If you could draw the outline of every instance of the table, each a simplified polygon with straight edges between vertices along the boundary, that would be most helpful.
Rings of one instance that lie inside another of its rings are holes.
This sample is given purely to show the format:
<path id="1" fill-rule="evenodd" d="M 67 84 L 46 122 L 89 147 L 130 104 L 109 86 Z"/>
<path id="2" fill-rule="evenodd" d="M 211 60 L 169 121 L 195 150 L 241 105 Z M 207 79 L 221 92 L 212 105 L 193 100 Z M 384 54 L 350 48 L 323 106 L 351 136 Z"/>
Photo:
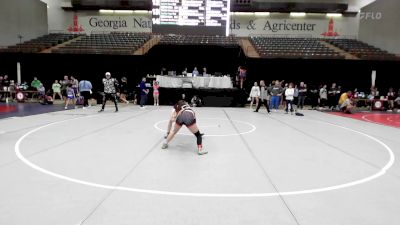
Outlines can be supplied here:
<path id="1" fill-rule="evenodd" d="M 233 85 L 230 77 L 225 77 L 227 76 L 221 77 L 177 77 L 165 76 L 157 75 L 156 79 L 159 83 L 160 87 L 167 88 L 183 88 L 184 84 L 190 84 L 194 88 L 216 88 L 218 89 L 233 88 Z"/>

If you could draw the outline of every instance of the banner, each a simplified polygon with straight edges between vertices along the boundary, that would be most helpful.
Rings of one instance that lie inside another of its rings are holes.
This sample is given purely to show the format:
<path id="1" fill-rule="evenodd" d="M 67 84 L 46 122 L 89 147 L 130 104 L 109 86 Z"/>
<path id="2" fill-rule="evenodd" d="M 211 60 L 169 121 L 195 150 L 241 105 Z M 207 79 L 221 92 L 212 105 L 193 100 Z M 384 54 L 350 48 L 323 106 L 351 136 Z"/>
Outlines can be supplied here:
<path id="1" fill-rule="evenodd" d="M 249 15 L 232 15 L 230 21 L 230 34 L 243 37 L 257 35 L 276 36 L 300 36 L 321 38 L 322 37 L 335 38 L 333 37 L 344 38 L 356 38 L 358 33 L 358 28 L 359 22 L 358 17 L 347 17 L 329 18 L 322 14 L 318 16 L 309 16 L 298 18 L 294 18 L 286 14 L 280 14 L 277 16 L 258 16 L 251 14 Z M 77 32 L 89 34 L 93 32 L 152 32 L 152 25 L 151 14 L 143 15 L 98 15 L 74 14 L 72 22 L 66 29 L 70 32 Z"/>
<path id="2" fill-rule="evenodd" d="M 66 29 L 70 32 L 76 32 L 85 33 L 89 34 L 95 32 L 151 32 L 152 23 L 151 19 L 147 16 L 82 16 L 74 15 L 73 24 Z"/>
<path id="3" fill-rule="evenodd" d="M 239 16 L 241 15 L 235 15 L 231 17 L 230 29 L 230 33 L 237 36 L 250 36 L 261 35 L 272 36 L 276 35 L 289 36 L 300 36 L 320 38 L 325 37 L 332 37 L 345 38 L 349 37 L 356 38 L 358 34 L 358 28 L 359 22 L 358 17 L 347 17 L 329 18 L 324 15 L 296 18 L 290 17 L 288 13 L 286 16 L 273 17 L 265 16 L 261 17 L 253 15 Z"/>

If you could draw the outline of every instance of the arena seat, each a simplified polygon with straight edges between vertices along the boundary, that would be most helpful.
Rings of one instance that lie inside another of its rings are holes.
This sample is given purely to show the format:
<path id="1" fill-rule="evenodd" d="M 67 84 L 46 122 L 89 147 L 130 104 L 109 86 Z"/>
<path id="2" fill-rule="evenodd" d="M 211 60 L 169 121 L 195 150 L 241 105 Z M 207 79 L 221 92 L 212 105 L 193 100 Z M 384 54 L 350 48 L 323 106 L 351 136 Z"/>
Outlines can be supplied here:
<path id="1" fill-rule="evenodd" d="M 370 60 L 399 60 L 400 58 L 395 56 L 394 54 L 388 53 L 388 52 L 375 47 L 354 39 L 328 39 L 330 40 L 325 40 L 329 43 L 361 59 Z"/>
<path id="2" fill-rule="evenodd" d="M 115 33 L 101 34 L 94 34 L 85 36 L 79 40 L 74 41 L 70 43 L 65 46 L 59 48 L 52 51 L 53 53 L 72 54 L 105 54 L 128 55 L 133 54 L 134 51 L 140 47 L 145 43 L 151 38 L 150 34 L 137 33 L 125 32 L 113 32 Z"/>
<path id="3" fill-rule="evenodd" d="M 239 42 L 237 38 L 231 36 L 227 37 L 223 36 L 217 36 L 197 35 L 166 35 L 161 38 L 159 45 L 200 45 L 221 46 L 227 46 L 225 47 L 231 46 L 235 47 L 239 46 Z"/>
<path id="4" fill-rule="evenodd" d="M 34 39 L 15 45 L 2 49 L 0 49 L 0 52 L 15 52 L 32 53 L 36 53 L 52 47 L 62 43 L 70 40 L 79 36 L 78 34 L 53 33 L 50 34 L 46 35 L 45 35 L 38 38 Z"/>
<path id="5" fill-rule="evenodd" d="M 291 58 L 320 59 L 324 58 L 333 59 L 343 59 L 344 57 L 338 53 L 320 43 L 320 39 L 314 38 L 296 38 L 274 37 L 250 37 L 250 41 L 256 49 L 259 54 L 262 58 Z"/>

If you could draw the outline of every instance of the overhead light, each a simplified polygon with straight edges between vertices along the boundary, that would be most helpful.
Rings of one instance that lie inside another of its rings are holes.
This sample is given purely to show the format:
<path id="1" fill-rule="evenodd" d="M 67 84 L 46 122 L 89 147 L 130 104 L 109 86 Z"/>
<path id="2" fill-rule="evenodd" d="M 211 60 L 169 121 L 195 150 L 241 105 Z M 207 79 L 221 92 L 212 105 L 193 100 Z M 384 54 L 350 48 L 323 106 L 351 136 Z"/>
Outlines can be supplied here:
<path id="1" fill-rule="evenodd" d="M 340 17 L 343 15 L 340 13 L 327 13 L 326 16 L 329 17 Z"/>
<path id="2" fill-rule="evenodd" d="M 114 13 L 117 14 L 133 14 L 134 11 L 132 10 L 114 10 Z"/>
<path id="3" fill-rule="evenodd" d="M 146 10 L 133 10 L 134 13 L 150 13 L 150 11 Z"/>
<path id="4" fill-rule="evenodd" d="M 297 17 L 302 17 L 306 16 L 306 13 L 304 12 L 292 12 L 291 11 L 290 16 Z"/>
<path id="5" fill-rule="evenodd" d="M 101 13 L 110 14 L 114 13 L 114 10 L 112 10 L 100 9 L 99 12 Z"/>
<path id="6" fill-rule="evenodd" d="M 254 15 L 259 16 L 269 16 L 270 14 L 270 12 L 255 12 Z"/>
<path id="7" fill-rule="evenodd" d="M 251 15 L 254 13 L 250 12 L 234 12 L 235 15 Z"/>

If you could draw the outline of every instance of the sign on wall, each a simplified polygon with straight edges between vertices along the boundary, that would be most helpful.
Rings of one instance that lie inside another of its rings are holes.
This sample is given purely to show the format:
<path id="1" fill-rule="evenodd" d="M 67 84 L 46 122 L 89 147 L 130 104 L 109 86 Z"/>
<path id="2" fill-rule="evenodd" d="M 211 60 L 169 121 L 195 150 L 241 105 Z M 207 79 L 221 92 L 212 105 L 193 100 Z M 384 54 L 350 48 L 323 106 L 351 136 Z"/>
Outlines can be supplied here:
<path id="1" fill-rule="evenodd" d="M 239 36 L 266 35 L 302 35 L 310 37 L 357 37 L 358 31 L 358 18 L 354 17 L 349 17 L 329 18 L 324 16 L 311 18 L 303 17 L 305 18 L 290 18 L 290 16 L 278 18 L 269 17 L 243 16 L 231 16 L 230 33 Z"/>
<path id="2" fill-rule="evenodd" d="M 253 15 L 232 15 L 230 22 L 230 34 L 241 36 L 264 35 L 286 35 L 314 37 L 357 37 L 358 33 L 358 28 L 359 22 L 358 17 L 346 17 L 330 18 L 322 15 L 318 17 L 314 16 L 312 17 L 292 18 L 287 13 L 287 16 L 271 17 L 267 16 L 261 17 Z M 151 15 L 80 15 L 74 14 L 73 21 L 66 29 L 70 32 L 78 32 L 83 33 L 120 31 L 125 32 L 152 32 L 152 24 Z"/>
<path id="3" fill-rule="evenodd" d="M 88 16 L 84 16 L 74 15 L 73 19 L 73 23 L 66 29 L 70 32 L 81 32 L 89 34 L 93 32 L 151 32 L 152 22 L 150 17 L 146 16 Z"/>

